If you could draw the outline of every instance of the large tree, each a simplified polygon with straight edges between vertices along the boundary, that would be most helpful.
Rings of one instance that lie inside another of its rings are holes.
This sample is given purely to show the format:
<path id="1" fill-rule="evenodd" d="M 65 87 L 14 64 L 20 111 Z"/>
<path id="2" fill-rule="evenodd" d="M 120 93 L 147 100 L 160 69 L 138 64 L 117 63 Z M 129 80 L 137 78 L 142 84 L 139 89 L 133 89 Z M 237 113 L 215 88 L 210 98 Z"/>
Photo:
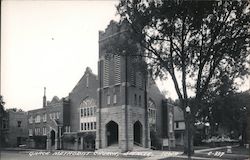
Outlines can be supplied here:
<path id="1" fill-rule="evenodd" d="M 247 59 L 250 35 L 249 31 L 250 25 L 249 2 L 240 0 L 236 1 L 207 1 L 191 0 L 193 1 L 177 0 L 121 0 L 117 7 L 118 13 L 121 17 L 121 21 L 125 21 L 130 24 L 131 30 L 127 30 L 127 37 L 123 35 L 122 39 L 129 39 L 128 43 L 119 44 L 119 41 L 111 42 L 111 47 L 115 53 L 126 53 L 131 55 L 136 49 L 139 43 L 145 52 L 139 56 L 147 57 L 148 68 L 153 75 L 163 77 L 167 75 L 171 77 L 180 102 L 180 106 L 185 114 L 185 108 L 189 105 L 190 91 L 194 93 L 195 106 L 190 106 L 192 115 L 194 115 L 202 109 L 202 102 L 204 97 L 211 88 L 215 88 L 221 83 L 217 83 L 223 75 L 227 75 L 234 82 L 235 78 L 244 76 L 249 73 L 247 69 Z M 180 78 L 176 75 L 180 75 Z"/>

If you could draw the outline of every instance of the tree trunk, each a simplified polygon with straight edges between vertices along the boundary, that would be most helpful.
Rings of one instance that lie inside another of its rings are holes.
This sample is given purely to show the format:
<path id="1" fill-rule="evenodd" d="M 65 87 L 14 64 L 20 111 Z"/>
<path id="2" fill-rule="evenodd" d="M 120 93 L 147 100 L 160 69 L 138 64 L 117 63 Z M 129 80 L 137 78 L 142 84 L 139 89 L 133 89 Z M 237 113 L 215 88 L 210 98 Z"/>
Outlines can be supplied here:
<path id="1" fill-rule="evenodd" d="M 190 140 L 190 153 L 193 154 L 194 152 L 193 142 L 194 140 L 194 126 L 192 122 L 190 119 L 191 122 L 188 122 L 188 119 L 186 115 L 185 122 L 185 124 L 186 128 L 185 126 L 184 139 L 184 154 L 187 154 L 188 155 L 189 148 L 188 139 L 189 136 Z M 188 130 L 189 128 L 189 132 Z"/>

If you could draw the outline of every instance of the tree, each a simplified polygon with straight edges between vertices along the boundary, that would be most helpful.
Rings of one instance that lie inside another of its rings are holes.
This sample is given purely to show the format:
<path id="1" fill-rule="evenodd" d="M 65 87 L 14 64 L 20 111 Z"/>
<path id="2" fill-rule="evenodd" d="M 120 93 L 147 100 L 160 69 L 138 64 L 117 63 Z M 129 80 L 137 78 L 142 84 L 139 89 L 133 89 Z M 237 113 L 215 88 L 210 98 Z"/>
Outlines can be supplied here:
<path id="1" fill-rule="evenodd" d="M 3 142 L 4 136 L 2 134 L 2 129 L 3 123 L 2 125 L 3 121 L 4 120 L 2 120 L 4 115 L 5 115 L 4 105 L 5 103 L 3 99 L 3 97 L 4 96 L 0 95 L 0 149 L 1 151 L 2 144 L 4 141 Z"/>
<path id="2" fill-rule="evenodd" d="M 217 136 L 216 130 L 219 128 L 223 128 L 226 134 L 232 138 L 237 139 L 241 136 L 242 138 L 241 144 L 243 145 L 245 141 L 246 137 L 246 127 L 247 117 L 246 113 L 247 109 L 250 105 L 250 94 L 246 92 L 241 93 L 229 91 L 231 90 L 229 88 L 227 91 L 223 89 L 221 93 L 217 94 L 214 94 L 214 97 L 210 98 L 210 100 L 206 102 L 207 108 L 202 111 L 199 115 L 199 120 L 203 122 L 209 122 L 211 129 L 210 134 L 211 132 L 211 136 Z"/>
<path id="3" fill-rule="evenodd" d="M 110 42 L 113 53 L 120 53 L 131 54 L 141 50 L 137 49 L 142 47 L 144 52 L 136 56 L 145 56 L 149 71 L 156 77 L 158 76 L 163 77 L 167 75 L 171 77 L 180 102 L 180 106 L 183 110 L 186 118 L 185 108 L 190 105 L 188 91 L 192 91 L 195 95 L 193 99 L 196 101 L 195 106 L 191 106 L 191 114 L 195 116 L 197 112 L 202 109 L 202 102 L 205 95 L 209 94 L 210 89 L 220 85 L 219 81 L 222 75 L 227 75 L 233 80 L 238 77 L 243 77 L 248 74 L 247 65 L 250 61 L 247 61 L 249 42 L 249 28 L 250 18 L 248 1 L 203 1 L 195 0 L 191 1 L 179 0 L 154 0 L 150 1 L 144 0 L 121 0 L 117 7 L 118 13 L 121 17 L 121 21 L 129 24 L 132 29 L 127 30 L 127 35 L 117 36 L 117 39 L 127 39 L 128 43 L 120 43 L 116 40 Z M 177 74 L 180 74 L 180 81 L 178 81 Z M 136 47 L 138 43 L 141 47 Z"/>

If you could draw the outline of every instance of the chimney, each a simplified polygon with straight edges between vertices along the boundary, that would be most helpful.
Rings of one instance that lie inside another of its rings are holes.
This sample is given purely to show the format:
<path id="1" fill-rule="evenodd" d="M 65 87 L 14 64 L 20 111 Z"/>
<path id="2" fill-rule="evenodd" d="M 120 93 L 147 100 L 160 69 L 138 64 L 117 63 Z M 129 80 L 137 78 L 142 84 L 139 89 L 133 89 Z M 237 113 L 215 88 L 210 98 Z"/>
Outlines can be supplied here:
<path id="1" fill-rule="evenodd" d="M 46 107 L 47 104 L 45 103 L 47 102 L 46 99 L 46 87 L 44 87 L 44 91 L 43 102 L 43 107 Z"/>

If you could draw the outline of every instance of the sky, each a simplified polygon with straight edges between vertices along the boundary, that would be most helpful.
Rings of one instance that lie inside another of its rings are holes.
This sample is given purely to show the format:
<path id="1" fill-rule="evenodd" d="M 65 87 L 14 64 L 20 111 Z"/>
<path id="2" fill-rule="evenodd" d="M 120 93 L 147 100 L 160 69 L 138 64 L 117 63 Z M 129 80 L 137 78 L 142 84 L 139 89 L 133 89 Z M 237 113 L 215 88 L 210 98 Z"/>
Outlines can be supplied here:
<path id="1" fill-rule="evenodd" d="M 1 93 L 4 99 L 6 108 L 20 108 L 26 111 L 43 107 L 42 106 L 43 88 L 46 87 L 46 92 L 47 100 L 51 100 L 55 95 L 60 98 L 68 96 L 68 95 L 83 75 L 88 65 L 96 75 L 97 73 L 98 49 L 98 31 L 104 30 L 112 19 L 119 21 L 119 17 L 116 14 L 115 4 L 119 4 L 117 0 L 93 1 L 66 1 L 62 0 L 52 1 L 48 0 L 44 1 L 22 0 L 18 1 L 12 0 L 1 0 Z M 173 99 L 177 98 L 171 80 L 157 83 L 162 90 L 166 90 L 167 96 Z M 249 89 L 249 82 L 244 87 Z"/>

